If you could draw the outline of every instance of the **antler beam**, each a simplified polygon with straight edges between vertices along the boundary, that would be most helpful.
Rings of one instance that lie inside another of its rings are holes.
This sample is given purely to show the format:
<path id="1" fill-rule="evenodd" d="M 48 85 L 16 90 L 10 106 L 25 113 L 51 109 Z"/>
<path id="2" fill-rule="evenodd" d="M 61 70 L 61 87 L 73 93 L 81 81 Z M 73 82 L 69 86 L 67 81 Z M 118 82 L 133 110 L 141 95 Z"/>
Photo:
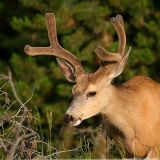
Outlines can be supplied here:
<path id="1" fill-rule="evenodd" d="M 121 15 L 117 15 L 116 17 L 112 17 L 111 19 L 111 23 L 112 23 L 117 32 L 119 41 L 119 45 L 118 48 L 117 53 L 112 53 L 105 50 L 101 45 L 97 45 L 95 49 L 94 50 L 96 54 L 102 61 L 115 62 L 117 62 L 109 65 L 102 66 L 93 74 L 94 79 L 99 79 L 99 77 L 104 76 L 102 75 L 109 74 L 110 72 L 114 73 L 110 76 L 112 76 L 112 78 L 117 76 L 121 73 L 124 68 L 128 58 L 131 48 L 131 46 L 127 52 L 125 52 L 126 42 L 126 36 L 125 32 L 123 19 Z"/>
<path id="2" fill-rule="evenodd" d="M 117 15 L 116 17 L 112 17 L 111 20 L 111 22 L 116 30 L 118 35 L 119 42 L 119 46 L 117 52 L 118 53 L 112 53 L 105 50 L 101 45 L 97 45 L 95 49 L 94 50 L 96 54 L 101 60 L 106 61 L 115 61 L 119 62 L 121 60 L 125 53 L 126 41 L 126 37 L 123 21 L 123 19 L 121 15 Z"/>
<path id="3" fill-rule="evenodd" d="M 75 70 L 76 76 L 77 77 L 82 74 L 84 73 L 83 68 L 81 63 L 78 58 L 71 53 L 60 46 L 57 39 L 56 24 L 55 15 L 52 13 L 47 13 L 45 16 L 47 27 L 49 40 L 50 42 L 50 46 L 48 47 L 32 47 L 28 45 L 25 46 L 24 50 L 26 53 L 27 54 L 31 56 L 42 55 L 50 55 L 55 56 L 59 58 L 61 58 L 67 61 L 73 66 Z"/>

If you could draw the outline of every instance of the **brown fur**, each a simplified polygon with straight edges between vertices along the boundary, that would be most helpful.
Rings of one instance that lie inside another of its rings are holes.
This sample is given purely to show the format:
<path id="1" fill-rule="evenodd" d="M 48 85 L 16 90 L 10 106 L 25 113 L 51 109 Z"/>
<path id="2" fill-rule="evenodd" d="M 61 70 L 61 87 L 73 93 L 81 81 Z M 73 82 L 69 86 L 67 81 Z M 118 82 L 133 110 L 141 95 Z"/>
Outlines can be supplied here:
<path id="1" fill-rule="evenodd" d="M 142 157 L 146 155 L 150 148 L 155 148 L 160 146 L 160 137 L 159 139 L 160 131 L 160 85 L 151 79 L 147 77 L 143 76 L 137 76 L 124 83 L 118 87 L 112 86 L 112 97 L 110 100 L 109 105 L 110 107 L 103 110 L 102 112 L 111 122 L 113 124 L 120 129 L 125 136 L 123 139 L 124 142 L 128 151 L 137 156 Z"/>
<path id="2" fill-rule="evenodd" d="M 159 139 L 160 131 L 160 85 L 151 79 L 145 76 L 137 76 L 118 86 L 111 85 L 111 80 L 104 76 L 99 79 L 99 81 L 92 79 L 92 74 L 85 74 L 80 80 L 73 88 L 73 93 L 75 97 L 68 110 L 66 114 L 72 115 L 76 119 L 80 117 L 81 121 L 96 114 L 100 113 L 105 116 L 107 121 L 112 124 L 120 131 L 120 135 L 125 146 L 127 151 L 131 154 L 138 157 L 143 157 L 147 155 L 149 157 L 153 157 L 157 156 L 156 150 L 160 145 L 160 137 Z M 91 98 L 89 102 L 84 98 L 86 94 L 91 91 L 97 91 L 97 99 Z"/>

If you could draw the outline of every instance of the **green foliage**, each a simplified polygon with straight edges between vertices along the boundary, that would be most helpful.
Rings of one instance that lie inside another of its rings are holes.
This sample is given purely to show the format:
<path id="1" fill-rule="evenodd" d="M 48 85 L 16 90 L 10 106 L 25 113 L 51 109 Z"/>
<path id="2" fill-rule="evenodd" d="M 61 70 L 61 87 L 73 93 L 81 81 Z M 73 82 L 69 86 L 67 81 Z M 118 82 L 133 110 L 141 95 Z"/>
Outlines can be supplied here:
<path id="1" fill-rule="evenodd" d="M 10 67 L 13 73 L 16 86 L 19 95 L 25 102 L 33 93 L 33 98 L 29 103 L 32 108 L 35 115 L 40 114 L 40 125 L 35 123 L 35 127 L 51 143 L 59 149 L 65 147 L 69 149 L 74 147 L 78 144 L 79 140 L 72 132 L 66 131 L 68 134 L 63 133 L 65 126 L 63 120 L 64 114 L 72 98 L 71 92 L 72 84 L 66 81 L 57 64 L 54 57 L 41 56 L 37 57 L 30 57 L 26 56 L 23 50 L 25 44 L 30 44 L 33 46 L 49 46 L 44 16 L 46 12 L 55 12 L 57 23 L 58 38 L 62 46 L 76 55 L 81 59 L 86 71 L 94 71 L 98 66 L 97 59 L 93 52 L 95 45 L 100 43 L 106 48 L 111 51 L 115 51 L 118 45 L 116 32 L 109 22 L 110 17 L 114 16 L 118 13 L 123 14 L 127 36 L 127 48 L 132 47 L 128 63 L 122 75 L 117 78 L 118 83 L 128 79 L 139 74 L 146 74 L 158 80 L 160 77 L 158 73 L 159 72 L 160 52 L 160 32 L 159 28 L 160 24 L 160 8 L 159 1 L 141 0 L 142 1 L 128 0 L 97 0 L 93 1 L 87 0 L 50 0 L 46 1 L 42 0 L 14 0 L 11 2 L 3 0 L 0 3 L 0 16 L 1 20 L 0 24 L 1 28 L 0 41 L 0 74 L 6 73 L 6 67 Z M 93 120 L 85 121 L 80 127 L 86 127 L 89 125 L 94 126 L 94 117 Z M 67 153 L 69 154 L 68 158 L 72 157 L 72 153 Z M 85 158 L 81 154 L 79 158 Z M 71 140 L 68 143 L 66 139 Z M 89 142 L 93 145 L 95 143 Z M 91 158 L 89 155 L 87 158 Z"/>

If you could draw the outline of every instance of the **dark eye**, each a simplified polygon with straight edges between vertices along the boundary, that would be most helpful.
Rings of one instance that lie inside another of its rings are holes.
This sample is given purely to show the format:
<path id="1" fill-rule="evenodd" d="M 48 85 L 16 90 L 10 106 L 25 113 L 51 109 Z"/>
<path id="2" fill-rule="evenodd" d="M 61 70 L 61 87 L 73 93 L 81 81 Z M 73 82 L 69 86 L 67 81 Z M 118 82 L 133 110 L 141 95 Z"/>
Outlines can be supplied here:
<path id="1" fill-rule="evenodd" d="M 96 92 L 88 92 L 87 95 L 87 97 L 92 97 L 96 95 Z"/>

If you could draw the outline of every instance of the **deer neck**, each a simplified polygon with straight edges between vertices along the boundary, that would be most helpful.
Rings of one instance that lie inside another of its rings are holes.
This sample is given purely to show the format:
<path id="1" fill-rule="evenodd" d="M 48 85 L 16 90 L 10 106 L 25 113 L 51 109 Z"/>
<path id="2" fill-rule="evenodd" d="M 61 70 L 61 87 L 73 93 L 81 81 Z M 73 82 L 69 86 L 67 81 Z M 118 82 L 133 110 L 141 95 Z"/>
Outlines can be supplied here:
<path id="1" fill-rule="evenodd" d="M 106 115 L 110 113 L 111 112 L 119 113 L 117 112 L 122 111 L 123 111 L 123 110 L 125 107 L 125 97 L 124 93 L 126 92 L 122 92 L 121 88 L 113 85 L 110 85 L 108 88 L 107 93 L 104 95 L 108 96 L 105 98 L 108 99 L 108 103 L 107 103 L 102 111 L 102 114 L 106 114 Z"/>
<path id="2" fill-rule="evenodd" d="M 124 135 L 126 135 L 130 134 L 131 118 L 129 109 L 127 101 L 128 101 L 127 98 L 128 96 L 124 94 L 127 94 L 127 92 L 120 87 L 117 87 L 113 85 L 111 85 L 110 88 L 110 95 L 108 103 L 105 107 L 101 113 L 102 114 L 106 117 L 107 121 L 108 121 L 114 126 L 120 130 Z M 128 132 L 129 129 L 129 134 Z"/>

